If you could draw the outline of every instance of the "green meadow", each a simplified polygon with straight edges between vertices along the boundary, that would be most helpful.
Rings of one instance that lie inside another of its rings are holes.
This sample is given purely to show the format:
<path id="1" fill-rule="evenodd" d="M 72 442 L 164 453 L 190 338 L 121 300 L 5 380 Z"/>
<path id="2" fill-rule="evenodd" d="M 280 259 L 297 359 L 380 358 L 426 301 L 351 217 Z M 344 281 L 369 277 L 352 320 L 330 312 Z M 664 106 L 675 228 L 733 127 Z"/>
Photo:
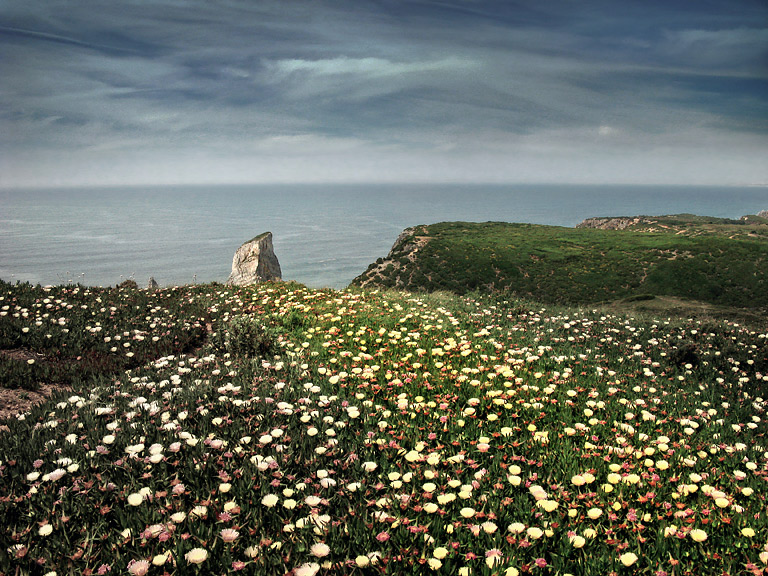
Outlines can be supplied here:
<path id="1" fill-rule="evenodd" d="M 494 290 L 547 303 L 590 304 L 655 296 L 677 297 L 721 306 L 767 310 L 768 304 L 768 222 L 755 216 L 745 222 L 680 215 L 654 219 L 655 225 L 641 224 L 622 230 L 570 228 L 526 224 L 449 222 L 416 227 L 394 247 L 388 256 L 372 264 L 367 271 L 354 280 L 354 284 L 418 291 L 446 290 L 461 294 L 477 290 Z"/>

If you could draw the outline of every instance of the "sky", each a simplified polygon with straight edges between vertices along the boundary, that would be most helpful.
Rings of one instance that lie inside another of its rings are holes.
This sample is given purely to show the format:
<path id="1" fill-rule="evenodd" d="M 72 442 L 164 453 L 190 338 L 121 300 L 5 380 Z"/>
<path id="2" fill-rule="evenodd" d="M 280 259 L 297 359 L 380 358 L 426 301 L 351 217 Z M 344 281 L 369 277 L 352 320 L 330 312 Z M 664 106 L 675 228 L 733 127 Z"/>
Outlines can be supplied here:
<path id="1" fill-rule="evenodd" d="M 4 0 L 0 5 L 0 188 L 70 186 L 245 183 L 388 182 L 768 185 L 768 3 L 764 0 L 434 0 L 267 1 L 231 0 Z"/>

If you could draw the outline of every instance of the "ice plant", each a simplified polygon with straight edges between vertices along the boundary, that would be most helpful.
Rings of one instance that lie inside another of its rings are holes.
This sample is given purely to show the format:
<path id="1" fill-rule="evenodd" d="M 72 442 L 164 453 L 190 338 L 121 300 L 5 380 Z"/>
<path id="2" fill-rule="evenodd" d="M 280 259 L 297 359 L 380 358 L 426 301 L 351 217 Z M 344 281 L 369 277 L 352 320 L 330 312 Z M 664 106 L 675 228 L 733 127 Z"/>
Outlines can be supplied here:
<path id="1" fill-rule="evenodd" d="M 208 559 L 208 553 L 206 549 L 202 548 L 196 547 L 185 553 L 185 557 L 186 561 L 190 564 L 201 564 Z"/>

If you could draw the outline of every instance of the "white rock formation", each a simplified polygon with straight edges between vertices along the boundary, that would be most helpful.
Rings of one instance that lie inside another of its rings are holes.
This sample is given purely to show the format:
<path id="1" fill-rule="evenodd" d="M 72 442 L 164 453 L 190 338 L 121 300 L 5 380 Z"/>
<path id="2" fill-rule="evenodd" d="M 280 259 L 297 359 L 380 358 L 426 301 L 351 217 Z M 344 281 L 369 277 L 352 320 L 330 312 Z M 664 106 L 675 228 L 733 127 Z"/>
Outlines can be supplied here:
<path id="1" fill-rule="evenodd" d="M 234 255 L 231 273 L 226 283 L 232 285 L 244 285 L 273 280 L 282 280 L 280 265 L 273 249 L 271 232 L 266 232 L 241 245 Z"/>

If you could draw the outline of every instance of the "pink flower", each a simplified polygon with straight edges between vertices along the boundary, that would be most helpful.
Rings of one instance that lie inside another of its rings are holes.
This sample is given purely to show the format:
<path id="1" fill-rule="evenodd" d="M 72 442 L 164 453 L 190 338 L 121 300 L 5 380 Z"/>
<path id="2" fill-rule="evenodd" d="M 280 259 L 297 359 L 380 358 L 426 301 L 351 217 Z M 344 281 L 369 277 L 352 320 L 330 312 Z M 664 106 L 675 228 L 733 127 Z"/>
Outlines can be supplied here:
<path id="1" fill-rule="evenodd" d="M 174 495 L 179 495 L 184 494 L 186 488 L 184 484 L 180 483 L 181 484 L 177 484 L 173 487 L 172 491 Z"/>
<path id="2" fill-rule="evenodd" d="M 383 531 L 378 534 L 377 533 L 376 539 L 380 542 L 385 542 L 389 540 L 390 539 L 390 535 L 387 531 Z"/>
<path id="3" fill-rule="evenodd" d="M 220 531 L 220 534 L 224 542 L 232 542 L 237 539 L 240 535 L 238 531 L 230 528 L 225 528 Z"/>
<path id="4" fill-rule="evenodd" d="M 543 568 L 547 566 L 547 562 L 546 559 L 542 558 L 538 558 L 535 560 L 535 564 L 540 568 Z"/>
<path id="5" fill-rule="evenodd" d="M 501 550 L 495 548 L 489 550 L 485 552 L 486 562 L 489 568 L 493 568 L 497 564 L 501 563 L 503 555 Z"/>
<path id="6" fill-rule="evenodd" d="M 147 560 L 141 559 L 143 560 L 132 560 L 128 565 L 128 572 L 134 576 L 143 576 L 147 574 L 149 570 L 150 564 Z"/>

